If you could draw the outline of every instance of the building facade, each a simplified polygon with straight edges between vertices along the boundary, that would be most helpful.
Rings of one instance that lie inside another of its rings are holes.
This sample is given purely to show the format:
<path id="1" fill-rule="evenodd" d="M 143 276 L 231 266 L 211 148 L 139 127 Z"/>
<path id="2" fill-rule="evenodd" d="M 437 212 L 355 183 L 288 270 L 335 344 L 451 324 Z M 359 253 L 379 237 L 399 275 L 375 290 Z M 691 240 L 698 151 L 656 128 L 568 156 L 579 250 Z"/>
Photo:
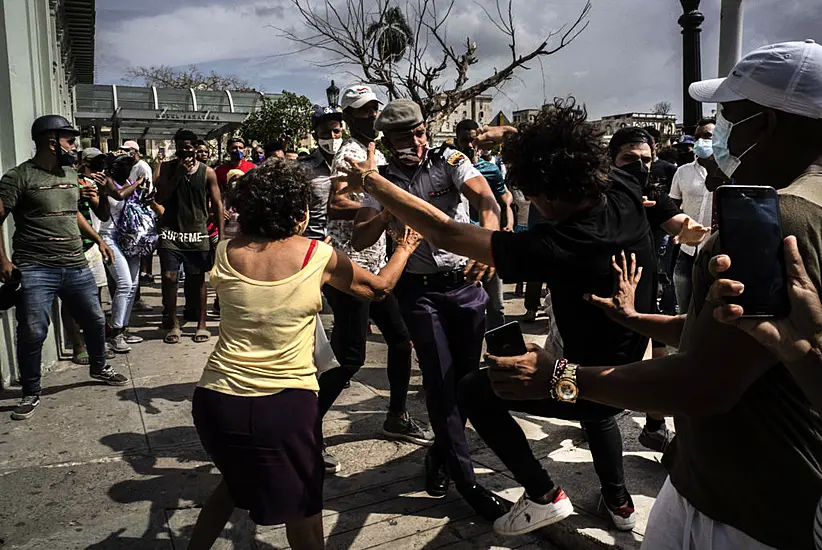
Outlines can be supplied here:
<path id="1" fill-rule="evenodd" d="M 677 131 L 676 115 L 672 114 L 664 114 L 633 112 L 631 113 L 619 114 L 606 116 L 599 120 L 591 122 L 598 126 L 600 131 L 604 132 L 604 139 L 609 140 L 618 129 L 626 127 L 640 127 L 653 126 L 664 136 L 671 136 L 676 135 Z"/>
<path id="2" fill-rule="evenodd" d="M 471 119 L 477 122 L 481 127 L 489 124 L 493 121 L 494 115 L 492 108 L 492 96 L 488 95 L 479 95 L 465 103 L 460 105 L 453 113 L 443 120 L 434 123 L 436 127 L 435 131 L 431 132 L 431 140 L 433 145 L 437 146 L 448 140 L 453 140 L 455 136 L 456 125 L 461 121 L 467 119 Z"/>
<path id="3" fill-rule="evenodd" d="M 31 124 L 35 118 L 44 114 L 61 114 L 71 119 L 74 104 L 73 87 L 78 82 L 93 83 L 94 66 L 95 0 L 1 0 L 0 5 L 0 97 L 5 98 L 0 104 L 0 169 L 3 173 L 32 156 L 34 147 L 30 137 Z M 7 388 L 16 377 L 14 309 L 0 313 L 2 336 L 0 343 L 0 388 Z M 43 361 L 45 365 L 53 364 L 58 358 L 63 344 L 58 335 L 62 329 L 58 315 L 53 315 L 50 333 L 43 349 Z M 13 231 L 13 221 L 10 216 L 3 229 L 6 249 L 11 254 L 10 236 Z"/>
<path id="4" fill-rule="evenodd" d="M 533 122 L 536 118 L 539 113 L 540 113 L 540 109 L 525 109 L 521 110 L 515 111 L 512 114 L 512 122 L 514 126 L 518 125 L 524 122 Z"/>

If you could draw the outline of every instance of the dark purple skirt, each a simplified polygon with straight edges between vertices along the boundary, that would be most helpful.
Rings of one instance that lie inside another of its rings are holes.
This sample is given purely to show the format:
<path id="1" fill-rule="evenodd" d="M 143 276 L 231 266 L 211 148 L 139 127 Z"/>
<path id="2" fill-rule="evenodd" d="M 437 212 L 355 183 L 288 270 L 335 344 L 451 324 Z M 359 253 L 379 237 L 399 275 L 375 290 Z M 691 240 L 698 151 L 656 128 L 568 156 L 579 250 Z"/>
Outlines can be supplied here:
<path id="1" fill-rule="evenodd" d="M 193 403 L 194 423 L 203 446 L 221 473 L 236 507 L 248 510 L 253 521 L 260 525 L 276 525 L 306 518 L 321 512 L 324 471 L 322 455 L 322 440 L 318 433 L 318 407 L 316 394 L 306 390 L 286 390 L 273 395 L 261 397 L 238 397 L 198 387 L 194 392 Z"/>

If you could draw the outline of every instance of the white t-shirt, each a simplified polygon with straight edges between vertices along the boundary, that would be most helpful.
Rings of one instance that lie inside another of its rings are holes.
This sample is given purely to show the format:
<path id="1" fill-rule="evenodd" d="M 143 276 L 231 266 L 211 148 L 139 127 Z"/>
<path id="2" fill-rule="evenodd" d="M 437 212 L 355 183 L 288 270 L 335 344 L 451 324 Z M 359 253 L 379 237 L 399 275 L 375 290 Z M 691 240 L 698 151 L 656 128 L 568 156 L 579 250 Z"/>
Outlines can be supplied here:
<path id="1" fill-rule="evenodd" d="M 143 160 L 139 160 L 132 168 L 129 178 L 132 181 L 136 181 L 142 175 L 146 184 L 146 188 L 149 194 L 153 191 L 152 172 L 151 168 L 148 163 Z"/>
<path id="2" fill-rule="evenodd" d="M 696 161 L 680 166 L 674 176 L 670 194 L 671 198 L 682 201 L 682 211 L 704 227 L 711 227 L 712 217 L 712 204 L 713 194 L 706 187 L 707 170 Z M 680 250 L 694 257 L 699 248 L 683 244 Z"/>

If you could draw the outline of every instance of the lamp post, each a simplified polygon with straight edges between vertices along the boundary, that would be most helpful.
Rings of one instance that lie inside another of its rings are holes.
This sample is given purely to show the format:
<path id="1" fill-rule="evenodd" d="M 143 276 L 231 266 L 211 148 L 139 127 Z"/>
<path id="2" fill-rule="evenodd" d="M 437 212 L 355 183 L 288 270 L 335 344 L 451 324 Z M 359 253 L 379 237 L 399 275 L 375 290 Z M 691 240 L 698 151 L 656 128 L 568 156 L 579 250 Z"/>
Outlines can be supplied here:
<path id="1" fill-rule="evenodd" d="M 678 22 L 682 28 L 683 42 L 683 130 L 685 134 L 692 134 L 696 127 L 697 123 L 702 116 L 702 107 L 701 103 L 691 98 L 687 90 L 691 83 L 701 80 L 701 48 L 700 43 L 701 25 L 704 20 L 704 16 L 699 10 L 700 0 L 680 0 L 683 10 L 683 15 L 679 17 Z"/>
<path id="2" fill-rule="evenodd" d="M 333 108 L 337 108 L 339 106 L 338 101 L 340 90 L 335 84 L 334 80 L 332 78 L 331 84 L 326 90 L 328 105 Z"/>

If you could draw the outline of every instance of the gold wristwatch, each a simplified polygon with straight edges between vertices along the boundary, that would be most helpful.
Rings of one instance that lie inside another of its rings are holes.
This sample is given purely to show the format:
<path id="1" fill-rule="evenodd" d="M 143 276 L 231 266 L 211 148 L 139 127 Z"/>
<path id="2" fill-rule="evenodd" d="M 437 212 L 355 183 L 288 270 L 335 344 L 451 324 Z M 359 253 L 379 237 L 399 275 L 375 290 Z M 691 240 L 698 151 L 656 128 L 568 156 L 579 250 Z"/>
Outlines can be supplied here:
<path id="1" fill-rule="evenodd" d="M 554 386 L 554 391 L 557 401 L 564 402 L 573 403 L 577 400 L 579 391 L 578 388 L 576 375 L 578 366 L 577 364 L 568 363 Z"/>

